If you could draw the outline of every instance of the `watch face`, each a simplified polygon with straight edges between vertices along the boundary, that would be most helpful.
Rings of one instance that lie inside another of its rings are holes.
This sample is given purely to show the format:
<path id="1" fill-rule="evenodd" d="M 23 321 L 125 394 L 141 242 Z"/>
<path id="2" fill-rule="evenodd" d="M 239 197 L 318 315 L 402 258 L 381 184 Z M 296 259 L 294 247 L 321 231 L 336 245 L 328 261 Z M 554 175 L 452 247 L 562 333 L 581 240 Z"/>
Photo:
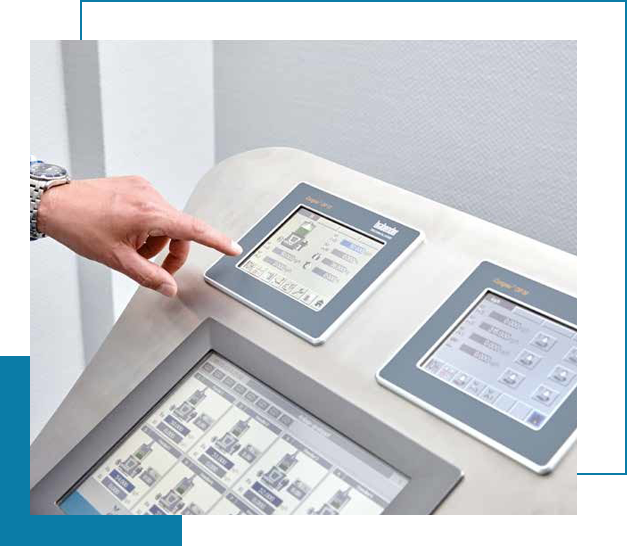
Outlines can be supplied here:
<path id="1" fill-rule="evenodd" d="M 62 178 L 67 176 L 67 171 L 62 167 L 52 164 L 45 163 L 41 162 L 37 162 L 30 166 L 30 175 L 35 178 L 45 180 L 52 180 Z"/>

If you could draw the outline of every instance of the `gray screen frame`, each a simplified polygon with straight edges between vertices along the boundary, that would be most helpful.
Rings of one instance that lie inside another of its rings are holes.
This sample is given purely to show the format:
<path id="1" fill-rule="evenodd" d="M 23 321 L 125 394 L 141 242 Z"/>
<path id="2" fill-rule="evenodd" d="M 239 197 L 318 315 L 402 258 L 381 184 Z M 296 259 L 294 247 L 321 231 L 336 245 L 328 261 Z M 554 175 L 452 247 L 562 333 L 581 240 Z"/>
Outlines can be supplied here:
<path id="1" fill-rule="evenodd" d="M 575 440 L 577 427 L 577 387 L 573 390 L 545 425 L 538 431 L 533 430 L 432 376 L 415 365 L 423 360 L 486 290 L 496 293 L 554 317 L 577 328 L 577 298 L 569 295 L 485 260 L 471 274 L 419 329 L 412 336 L 390 361 L 377 372 L 376 379 L 383 386 L 426 409 L 540 474 L 550 473 Z"/>
<path id="2" fill-rule="evenodd" d="M 345 200 L 305 182 L 300 182 L 270 211 L 238 241 L 244 251 L 237 257 L 222 256 L 205 274 L 205 281 L 316 346 L 324 343 L 334 331 L 376 288 L 424 239 L 424 234 L 393 219 Z M 386 243 L 369 262 L 318 312 L 310 309 L 238 268 L 238 264 L 244 261 L 301 206 L 347 227 Z M 393 237 L 374 231 L 373 227 L 378 222 L 383 222 L 399 230 Z"/>
<path id="3" fill-rule="evenodd" d="M 463 478 L 460 470 L 290 366 L 266 352 L 238 334 L 212 319 L 207 319 L 187 338 L 43 478 L 30 491 L 30 514 L 64 515 L 56 503 L 89 476 L 113 449 L 128 437 L 157 404 L 173 391 L 192 369 L 213 350 L 220 354 L 263 383 L 408 477 L 409 483 L 383 513 L 388 514 L 431 514 Z"/>

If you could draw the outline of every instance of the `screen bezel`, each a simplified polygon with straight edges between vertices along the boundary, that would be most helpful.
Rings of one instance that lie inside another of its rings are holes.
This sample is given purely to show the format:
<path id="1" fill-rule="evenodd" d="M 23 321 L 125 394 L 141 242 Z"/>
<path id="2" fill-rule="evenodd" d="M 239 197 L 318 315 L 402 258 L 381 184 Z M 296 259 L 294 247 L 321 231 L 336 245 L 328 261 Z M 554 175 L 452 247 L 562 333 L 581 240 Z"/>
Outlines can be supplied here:
<path id="1" fill-rule="evenodd" d="M 328 428 L 384 464 L 388 463 L 347 436 L 333 427 L 318 419 L 313 414 L 280 393 L 265 383 L 219 353 L 215 349 L 211 349 L 187 371 L 185 375 L 174 384 L 167 393 L 154 403 L 150 409 L 105 453 L 78 481 L 55 502 L 56 507 L 63 511 L 61 505 L 66 499 L 80 488 L 82 484 L 94 475 L 105 461 L 133 434 L 150 419 L 153 413 L 191 377 L 213 354 L 217 355 L 239 370 L 250 376 L 274 393 L 278 395 Z M 392 505 L 395 499 L 409 486 L 411 479 L 393 466 L 388 465 L 395 471 L 403 476 L 407 482 L 392 501 L 381 513 L 384 513 L 387 508 Z M 368 488 L 367 484 L 362 484 Z"/>
<path id="2" fill-rule="evenodd" d="M 332 333 L 424 239 L 423 233 L 390 218 L 324 191 L 308 183 L 302 182 L 297 185 L 238 241 L 246 257 L 298 208 L 302 206 L 352 230 L 381 239 L 386 243 L 368 263 L 364 265 L 322 309 L 315 311 L 241 270 L 237 265 L 242 259 L 238 257 L 223 256 L 205 272 L 205 281 L 316 346 L 324 342 Z M 394 237 L 373 229 L 378 222 L 383 222 L 397 230 Z"/>
<path id="3" fill-rule="evenodd" d="M 132 430 L 156 404 L 171 392 L 174 386 L 212 349 L 234 363 L 246 372 L 282 395 L 409 478 L 410 482 L 383 513 L 388 514 L 428 514 L 433 512 L 463 478 L 460 470 L 335 393 L 287 363 L 274 356 L 231 329 L 210 318 L 200 324 L 164 361 L 159 364 L 101 421 L 30 490 L 30 514 L 49 515 L 65 515 L 56 504 L 80 479 L 89 474 L 127 433 Z"/>
<path id="4" fill-rule="evenodd" d="M 577 421 L 577 387 L 573 390 L 541 430 L 531 429 L 434 377 L 416 365 L 452 327 L 473 303 L 488 289 L 510 299 L 519 301 L 525 306 L 534 309 L 577 329 L 577 298 L 490 262 L 483 261 L 412 335 L 399 351 L 376 374 L 377 381 L 397 394 L 424 408 L 536 472 L 542 475 L 551 472 L 576 439 Z"/>

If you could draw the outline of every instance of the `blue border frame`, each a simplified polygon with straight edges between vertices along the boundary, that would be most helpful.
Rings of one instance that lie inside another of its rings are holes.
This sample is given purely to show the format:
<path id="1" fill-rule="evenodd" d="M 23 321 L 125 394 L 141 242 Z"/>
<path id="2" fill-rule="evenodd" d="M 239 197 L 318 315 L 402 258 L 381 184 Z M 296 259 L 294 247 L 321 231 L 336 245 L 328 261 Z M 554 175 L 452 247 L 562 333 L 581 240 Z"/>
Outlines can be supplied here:
<path id="1" fill-rule="evenodd" d="M 616 476 L 627 475 L 627 398 L 625 398 L 625 421 L 626 425 L 625 430 L 625 470 L 622 474 L 614 473 L 579 473 L 578 476 Z M 83 0 L 80 3 L 80 39 L 83 40 Z M 625 338 L 627 341 L 627 274 L 625 280 L 625 288 L 626 292 L 625 301 L 625 319 L 626 323 L 625 330 Z M 626 238 L 625 251 L 626 252 L 625 265 L 627 270 L 627 218 L 626 216 L 625 225 L 625 234 Z M 625 368 L 627 371 L 627 346 L 626 344 L 625 361 Z M 627 375 L 626 373 L 625 386 L 625 391 L 627 391 Z M 625 186 L 627 191 L 627 179 Z M 625 151 L 627 156 L 627 145 Z M 627 198 L 625 204 L 627 209 Z M 624 104 L 627 106 L 627 99 Z M 626 24 L 627 22 L 627 15 L 626 17 Z M 626 41 L 626 47 L 627 45 L 627 39 Z M 627 130 L 625 134 L 627 135 Z"/>

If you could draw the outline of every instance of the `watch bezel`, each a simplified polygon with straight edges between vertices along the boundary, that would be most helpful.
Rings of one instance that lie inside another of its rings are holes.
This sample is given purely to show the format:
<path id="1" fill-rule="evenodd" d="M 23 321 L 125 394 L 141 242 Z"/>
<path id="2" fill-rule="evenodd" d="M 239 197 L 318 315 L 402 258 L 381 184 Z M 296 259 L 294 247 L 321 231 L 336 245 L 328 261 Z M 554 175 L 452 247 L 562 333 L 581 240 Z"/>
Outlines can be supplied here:
<path id="1" fill-rule="evenodd" d="M 56 181 L 69 181 L 69 174 L 66 168 L 56 164 L 42 162 L 38 162 L 38 164 L 46 166 L 53 166 L 58 168 L 62 170 L 63 174 L 53 176 L 49 176 L 37 174 L 30 173 L 30 177 L 31 179 L 49 183 Z"/>

